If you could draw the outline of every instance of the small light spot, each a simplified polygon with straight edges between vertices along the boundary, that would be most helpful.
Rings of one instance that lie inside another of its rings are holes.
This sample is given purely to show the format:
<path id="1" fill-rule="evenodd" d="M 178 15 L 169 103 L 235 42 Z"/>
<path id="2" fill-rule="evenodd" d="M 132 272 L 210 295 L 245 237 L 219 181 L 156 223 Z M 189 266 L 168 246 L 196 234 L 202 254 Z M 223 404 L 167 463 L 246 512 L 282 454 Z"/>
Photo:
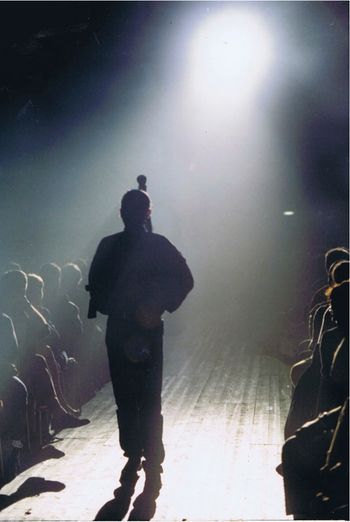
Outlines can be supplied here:
<path id="1" fill-rule="evenodd" d="M 295 214 L 294 211 L 290 210 L 287 210 L 283 212 L 283 215 L 288 216 L 293 216 Z"/>

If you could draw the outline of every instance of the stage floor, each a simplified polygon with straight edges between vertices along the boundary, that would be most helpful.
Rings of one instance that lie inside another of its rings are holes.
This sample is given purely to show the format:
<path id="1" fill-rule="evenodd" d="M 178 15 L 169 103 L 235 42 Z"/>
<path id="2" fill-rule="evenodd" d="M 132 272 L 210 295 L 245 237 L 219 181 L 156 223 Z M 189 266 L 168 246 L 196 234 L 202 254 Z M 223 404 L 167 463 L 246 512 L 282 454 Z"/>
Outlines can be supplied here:
<path id="1" fill-rule="evenodd" d="M 282 478 L 276 473 L 275 468 L 280 461 L 283 425 L 289 404 L 288 368 L 273 358 L 253 353 L 249 347 L 238 346 L 209 332 L 189 341 L 171 337 L 166 340 L 165 370 L 163 399 L 165 459 L 160 494 L 156 501 L 154 520 L 182 521 L 237 520 L 285 520 L 291 518 L 285 516 Z M 125 461 L 118 444 L 118 434 L 111 385 L 107 384 L 83 409 L 83 416 L 90 419 L 91 423 L 80 428 L 64 430 L 59 435 L 61 439 L 43 452 L 42 458 L 50 457 L 27 470 L 0 491 L 1 520 L 80 521 L 94 520 L 101 508 L 113 498 L 113 492 L 119 485 L 119 476 Z M 135 499 L 142 492 L 144 479 L 142 471 L 134 495 L 123 519 L 127 520 Z M 125 513 L 116 512 L 112 520 L 120 520 Z"/>

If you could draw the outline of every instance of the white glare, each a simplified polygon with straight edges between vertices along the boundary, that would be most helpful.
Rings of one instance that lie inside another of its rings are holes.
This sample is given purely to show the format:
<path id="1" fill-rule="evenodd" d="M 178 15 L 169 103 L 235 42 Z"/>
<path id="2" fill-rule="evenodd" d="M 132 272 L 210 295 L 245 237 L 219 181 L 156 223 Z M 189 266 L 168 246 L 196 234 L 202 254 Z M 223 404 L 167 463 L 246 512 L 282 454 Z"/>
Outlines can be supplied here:
<path id="1" fill-rule="evenodd" d="M 210 17 L 200 28 L 194 36 L 190 53 L 190 68 L 192 79 L 192 84 L 196 96 L 208 98 L 224 96 L 224 102 L 229 97 L 234 101 L 240 100 L 254 93 L 266 76 L 272 61 L 273 50 L 271 37 L 260 16 L 250 12 L 243 12 L 233 7 Z"/>
<path id="2" fill-rule="evenodd" d="M 288 210 L 290 211 L 285 211 L 282 213 L 286 216 L 292 216 L 294 215 L 294 211 L 292 211 Z"/>

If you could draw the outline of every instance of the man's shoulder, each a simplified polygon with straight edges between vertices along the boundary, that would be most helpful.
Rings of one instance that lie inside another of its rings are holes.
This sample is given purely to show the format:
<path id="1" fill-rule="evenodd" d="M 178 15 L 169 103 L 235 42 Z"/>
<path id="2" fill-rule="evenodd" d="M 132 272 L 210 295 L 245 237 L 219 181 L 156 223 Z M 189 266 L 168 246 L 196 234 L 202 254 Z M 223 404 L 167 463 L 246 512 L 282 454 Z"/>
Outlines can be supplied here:
<path id="1" fill-rule="evenodd" d="M 100 244 L 106 245 L 108 244 L 112 244 L 120 240 L 120 239 L 123 235 L 123 232 L 119 232 L 111 235 L 105 236 L 100 242 Z"/>
<path id="2" fill-rule="evenodd" d="M 151 233 L 147 233 L 145 237 L 149 238 L 149 240 L 154 242 L 166 244 L 171 244 L 169 240 L 164 236 L 160 234 L 152 232 Z"/>
<path id="3" fill-rule="evenodd" d="M 164 236 L 160 234 L 155 233 L 151 232 L 153 233 L 149 233 L 145 236 L 149 243 L 151 244 L 152 248 L 164 250 L 162 251 L 177 251 L 176 247 L 173 244 L 169 239 Z"/>
<path id="4" fill-rule="evenodd" d="M 107 252 L 115 245 L 118 245 L 124 233 L 120 232 L 105 237 L 101 239 L 100 243 L 98 244 L 97 251 L 100 254 Z"/>

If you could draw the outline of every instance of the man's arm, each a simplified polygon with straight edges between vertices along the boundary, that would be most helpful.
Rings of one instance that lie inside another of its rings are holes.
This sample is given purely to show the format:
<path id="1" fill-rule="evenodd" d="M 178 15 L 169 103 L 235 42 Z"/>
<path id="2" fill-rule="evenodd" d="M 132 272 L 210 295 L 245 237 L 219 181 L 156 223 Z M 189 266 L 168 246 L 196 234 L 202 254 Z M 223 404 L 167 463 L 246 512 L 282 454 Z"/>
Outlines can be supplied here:
<path id="1" fill-rule="evenodd" d="M 166 311 L 172 313 L 179 307 L 193 287 L 194 283 L 192 274 L 183 256 L 167 239 L 162 236 L 157 236 L 157 240 L 154 244 L 154 274 L 146 287 L 143 299 L 138 308 L 136 315 L 139 323 L 146 328 L 152 328 L 157 326 L 160 322 L 162 314 Z"/>
<path id="2" fill-rule="evenodd" d="M 168 265 L 167 270 L 168 275 L 167 288 L 164 305 L 166 310 L 171 313 L 177 310 L 187 296 L 189 292 L 193 289 L 194 283 L 193 277 L 185 259 L 179 251 L 169 242 L 167 246 L 168 251 L 166 255 Z"/>
<path id="3" fill-rule="evenodd" d="M 103 238 L 99 244 L 91 264 L 88 276 L 88 285 L 84 288 L 90 292 L 90 298 L 88 312 L 88 318 L 96 318 L 96 315 L 99 308 L 98 305 L 98 290 L 103 284 L 103 277 L 106 267 L 106 263 L 108 248 L 108 238 Z"/>

